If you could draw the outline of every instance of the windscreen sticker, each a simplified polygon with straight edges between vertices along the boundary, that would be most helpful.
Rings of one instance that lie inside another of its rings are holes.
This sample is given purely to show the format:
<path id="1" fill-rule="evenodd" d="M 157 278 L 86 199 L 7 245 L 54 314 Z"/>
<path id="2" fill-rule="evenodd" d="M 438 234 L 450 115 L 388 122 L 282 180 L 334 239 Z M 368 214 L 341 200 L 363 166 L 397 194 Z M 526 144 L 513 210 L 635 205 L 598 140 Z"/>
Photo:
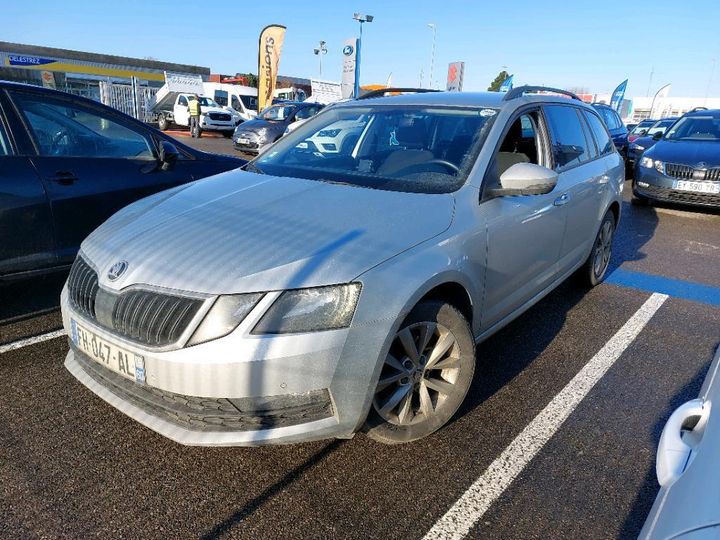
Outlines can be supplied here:
<path id="1" fill-rule="evenodd" d="M 479 115 L 483 117 L 489 117 L 493 116 L 498 112 L 492 109 L 481 109 L 483 110 L 479 111 Z"/>
<path id="2" fill-rule="evenodd" d="M 393 130 L 390 134 L 389 142 L 389 146 L 399 146 L 399 143 L 396 137 L 396 132 Z"/>

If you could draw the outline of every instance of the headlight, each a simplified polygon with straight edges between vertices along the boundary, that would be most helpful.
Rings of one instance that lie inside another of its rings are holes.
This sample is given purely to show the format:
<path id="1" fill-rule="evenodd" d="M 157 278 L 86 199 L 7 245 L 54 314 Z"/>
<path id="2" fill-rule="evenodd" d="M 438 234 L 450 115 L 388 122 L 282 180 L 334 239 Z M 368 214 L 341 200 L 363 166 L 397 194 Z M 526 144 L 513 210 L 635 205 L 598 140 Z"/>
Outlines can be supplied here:
<path id="1" fill-rule="evenodd" d="M 642 167 L 649 168 L 653 168 L 654 166 L 654 162 L 652 158 L 648 157 L 643 157 L 640 162 L 640 166 Z"/>
<path id="2" fill-rule="evenodd" d="M 637 150 L 641 151 L 645 149 L 646 148 L 642 146 L 634 143 L 630 145 L 630 148 L 633 150 Z"/>
<path id="3" fill-rule="evenodd" d="M 341 129 L 333 129 L 329 130 L 322 130 L 318 132 L 318 136 L 323 137 L 328 137 L 333 138 L 337 136 L 341 131 Z"/>
<path id="4" fill-rule="evenodd" d="M 343 328 L 349 326 L 352 320 L 361 289 L 359 282 L 350 284 L 284 291 L 268 310 L 253 330 L 252 334 L 274 334 L 307 332 Z"/>
<path id="5" fill-rule="evenodd" d="M 234 330 L 250 312 L 264 295 L 262 292 L 253 294 L 246 294 L 219 296 L 189 341 L 188 346 L 195 345 L 226 336 Z"/>

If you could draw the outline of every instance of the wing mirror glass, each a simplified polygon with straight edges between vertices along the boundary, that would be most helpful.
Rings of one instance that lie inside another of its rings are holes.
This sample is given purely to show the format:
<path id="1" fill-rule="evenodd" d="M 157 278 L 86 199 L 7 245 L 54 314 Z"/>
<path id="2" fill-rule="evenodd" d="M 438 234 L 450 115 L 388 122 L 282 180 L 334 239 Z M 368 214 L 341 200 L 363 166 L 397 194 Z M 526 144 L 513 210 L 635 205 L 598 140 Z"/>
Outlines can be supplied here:
<path id="1" fill-rule="evenodd" d="M 492 188 L 486 192 L 491 197 L 526 195 L 539 195 L 548 193 L 552 191 L 557 183 L 558 179 L 558 174 L 554 171 L 546 167 L 530 163 L 517 163 L 508 168 L 500 177 L 500 188 Z"/>
<path id="2" fill-rule="evenodd" d="M 180 154 L 176 146 L 169 141 L 163 140 L 160 145 L 159 158 L 161 165 L 161 170 L 168 171 L 173 169 L 180 155 Z"/>
<path id="3" fill-rule="evenodd" d="M 663 134 L 664 133 L 660 131 L 653 134 L 652 138 L 656 141 L 662 138 Z"/>

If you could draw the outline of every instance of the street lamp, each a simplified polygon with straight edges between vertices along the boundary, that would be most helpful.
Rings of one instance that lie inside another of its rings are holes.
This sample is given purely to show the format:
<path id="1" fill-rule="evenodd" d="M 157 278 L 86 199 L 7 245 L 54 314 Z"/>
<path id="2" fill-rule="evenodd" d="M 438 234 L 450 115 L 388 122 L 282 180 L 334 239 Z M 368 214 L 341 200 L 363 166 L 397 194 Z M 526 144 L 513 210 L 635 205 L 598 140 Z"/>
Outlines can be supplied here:
<path id="1" fill-rule="evenodd" d="M 432 44 L 431 61 L 429 79 L 429 89 L 430 87 L 432 90 L 433 84 L 434 61 L 435 55 L 436 29 L 436 23 L 428 23 L 428 27 L 432 28 L 433 35 Z"/>
<path id="2" fill-rule="evenodd" d="M 321 40 L 318 48 L 314 48 L 314 54 L 318 56 L 319 60 L 319 76 L 322 77 L 322 55 L 327 54 L 326 42 Z"/>
<path id="3" fill-rule="evenodd" d="M 357 42 L 355 76 L 354 96 L 355 98 L 359 97 L 360 89 L 359 81 L 360 77 L 361 46 L 363 23 L 371 23 L 375 18 L 371 15 L 355 13 L 352 18 L 360 23 L 360 35 Z"/>

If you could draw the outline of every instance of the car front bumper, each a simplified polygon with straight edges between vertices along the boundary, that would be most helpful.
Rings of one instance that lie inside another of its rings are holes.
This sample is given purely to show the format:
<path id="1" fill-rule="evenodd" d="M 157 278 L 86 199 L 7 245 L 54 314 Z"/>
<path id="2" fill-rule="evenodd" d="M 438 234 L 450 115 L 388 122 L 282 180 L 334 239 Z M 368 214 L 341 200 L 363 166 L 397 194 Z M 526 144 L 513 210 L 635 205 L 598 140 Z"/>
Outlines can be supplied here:
<path id="1" fill-rule="evenodd" d="M 642 167 L 637 162 L 634 169 L 633 192 L 637 195 L 650 199 L 666 202 L 713 207 L 720 207 L 720 194 L 715 194 L 675 189 L 674 185 L 675 179 L 659 172 L 653 168 Z M 711 184 L 720 185 L 720 182 L 702 181 Z"/>
<path id="2" fill-rule="evenodd" d="M 200 129 L 208 131 L 234 131 L 236 127 L 236 123 L 231 120 L 227 121 L 217 120 L 213 120 L 207 117 L 201 116 L 200 123 Z"/>
<path id="3" fill-rule="evenodd" d="M 153 351 L 126 340 L 85 318 L 70 305 L 66 287 L 61 298 L 64 328 L 70 335 L 70 319 L 74 320 L 110 344 L 144 357 L 146 378 L 144 384 L 123 377 L 88 356 L 72 343 L 64 364 L 69 372 L 94 393 L 119 410 L 145 426 L 181 444 L 207 446 L 252 446 L 300 442 L 334 437 L 350 438 L 363 423 L 370 405 L 379 370 L 381 355 L 391 323 L 389 319 L 373 325 L 361 324 L 343 329 L 301 334 L 255 336 L 249 333 L 278 293 L 269 293 L 235 331 L 225 337 L 194 346 L 167 351 Z"/>

